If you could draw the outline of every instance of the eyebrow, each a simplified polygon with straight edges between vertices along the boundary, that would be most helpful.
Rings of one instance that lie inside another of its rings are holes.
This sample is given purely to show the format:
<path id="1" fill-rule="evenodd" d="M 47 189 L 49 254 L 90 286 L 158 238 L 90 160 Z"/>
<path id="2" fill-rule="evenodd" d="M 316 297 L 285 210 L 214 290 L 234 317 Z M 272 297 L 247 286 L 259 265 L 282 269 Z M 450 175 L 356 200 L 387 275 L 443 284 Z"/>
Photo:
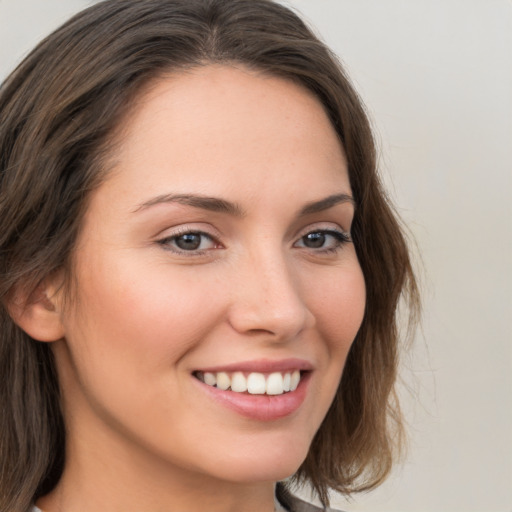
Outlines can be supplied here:
<path id="1" fill-rule="evenodd" d="M 245 214 L 244 210 L 238 205 L 234 203 L 218 198 L 194 194 L 164 194 L 156 197 L 142 204 L 133 211 L 137 212 L 158 204 L 167 203 L 177 203 L 214 212 L 226 213 L 238 217 L 243 217 Z"/>
<path id="2" fill-rule="evenodd" d="M 355 201 L 353 197 L 344 193 L 332 195 L 318 201 L 308 203 L 301 209 L 300 214 L 302 216 L 312 214 L 326 210 L 338 204 L 343 203 L 351 203 L 355 208 Z"/>
<path id="3" fill-rule="evenodd" d="M 245 211 L 238 205 L 220 198 L 206 196 L 194 194 L 164 194 L 151 199 L 138 206 L 133 212 L 136 212 L 147 209 L 154 205 L 170 203 L 176 203 L 210 211 L 225 213 L 238 217 L 245 217 Z M 355 207 L 355 202 L 352 196 L 344 193 L 332 195 L 320 200 L 308 203 L 299 211 L 299 216 L 303 216 L 312 214 L 326 210 L 340 203 L 350 203 Z"/>

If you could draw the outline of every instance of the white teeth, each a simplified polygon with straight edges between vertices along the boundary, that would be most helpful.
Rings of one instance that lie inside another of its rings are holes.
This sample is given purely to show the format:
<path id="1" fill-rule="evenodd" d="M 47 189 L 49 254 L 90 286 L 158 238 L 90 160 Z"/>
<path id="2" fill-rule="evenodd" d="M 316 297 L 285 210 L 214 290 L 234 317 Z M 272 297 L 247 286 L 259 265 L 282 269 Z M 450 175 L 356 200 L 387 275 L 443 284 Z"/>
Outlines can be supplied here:
<path id="1" fill-rule="evenodd" d="M 295 370 L 291 375 L 290 389 L 291 391 L 295 391 L 297 388 L 300 381 L 300 372 L 297 370 Z"/>
<path id="2" fill-rule="evenodd" d="M 291 378 L 291 374 L 290 373 L 286 373 L 284 376 L 283 381 L 283 388 L 284 392 L 286 392 L 290 391 Z"/>
<path id="3" fill-rule="evenodd" d="M 268 376 L 266 384 L 266 393 L 269 395 L 278 395 L 283 394 L 284 390 L 283 381 L 283 377 L 281 373 L 273 373 Z"/>
<path id="4" fill-rule="evenodd" d="M 241 372 L 235 372 L 231 375 L 226 372 L 219 372 L 215 373 L 205 372 L 206 373 L 198 372 L 196 375 L 201 381 L 210 386 L 216 387 L 222 390 L 229 390 L 240 393 L 248 392 L 250 394 L 259 395 L 263 394 L 272 395 L 280 395 L 284 393 L 296 390 L 301 378 L 300 370 L 294 370 L 296 371 L 284 373 L 276 372 L 266 375 L 262 373 L 256 372 L 249 373 L 247 377 Z"/>
<path id="5" fill-rule="evenodd" d="M 207 384 L 211 386 L 215 386 L 217 381 L 216 382 L 216 378 L 215 374 L 210 373 L 206 372 L 203 376 L 203 381 Z"/>
<path id="6" fill-rule="evenodd" d="M 231 382 L 231 390 L 235 392 L 243 392 L 247 391 L 247 380 L 243 374 L 242 372 L 235 372 L 232 377 Z"/>
<path id="7" fill-rule="evenodd" d="M 219 372 L 216 377 L 217 385 L 217 387 L 223 390 L 227 390 L 231 385 L 231 380 L 228 374 L 224 372 Z"/>
<path id="8" fill-rule="evenodd" d="M 249 374 L 247 381 L 247 389 L 248 393 L 253 394 L 265 394 L 266 388 L 266 383 L 265 376 L 261 373 L 254 372 Z"/>

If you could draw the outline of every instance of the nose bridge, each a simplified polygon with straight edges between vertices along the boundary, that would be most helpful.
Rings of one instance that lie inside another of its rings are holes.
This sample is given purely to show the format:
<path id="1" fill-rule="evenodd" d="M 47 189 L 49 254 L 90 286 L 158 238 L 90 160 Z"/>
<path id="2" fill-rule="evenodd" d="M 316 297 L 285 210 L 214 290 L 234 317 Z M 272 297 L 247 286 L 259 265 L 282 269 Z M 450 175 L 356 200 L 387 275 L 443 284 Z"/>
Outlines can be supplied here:
<path id="1" fill-rule="evenodd" d="M 241 274 L 237 284 L 237 290 L 231 316 L 231 323 L 238 331 L 247 332 L 265 331 L 280 339 L 287 339 L 295 336 L 303 330 L 311 316 L 303 299 L 297 279 L 293 272 L 290 261 L 282 247 L 277 244 L 263 243 L 246 251 L 241 264 Z"/>

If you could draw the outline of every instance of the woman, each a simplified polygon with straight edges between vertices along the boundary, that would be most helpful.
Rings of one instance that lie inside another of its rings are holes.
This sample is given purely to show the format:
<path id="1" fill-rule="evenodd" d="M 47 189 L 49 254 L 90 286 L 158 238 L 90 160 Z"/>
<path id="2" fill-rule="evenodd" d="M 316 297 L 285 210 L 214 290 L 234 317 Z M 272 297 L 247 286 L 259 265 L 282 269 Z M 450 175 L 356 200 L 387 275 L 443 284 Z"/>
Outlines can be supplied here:
<path id="1" fill-rule="evenodd" d="M 310 484 L 326 507 L 330 488 L 347 494 L 379 485 L 391 468 L 393 444 L 401 434 L 400 415 L 393 395 L 397 360 L 396 307 L 404 293 L 414 312 L 418 295 L 404 238 L 376 175 L 375 150 L 363 107 L 336 60 L 292 11 L 266 0 L 106 0 L 77 15 L 39 45 L 4 83 L 0 96 L 0 175 L 2 337 L 1 432 L 1 511 L 27 511 L 34 502 L 42 511 L 125 510 L 236 511 L 310 510 L 278 483 L 292 475 L 297 482 Z"/>

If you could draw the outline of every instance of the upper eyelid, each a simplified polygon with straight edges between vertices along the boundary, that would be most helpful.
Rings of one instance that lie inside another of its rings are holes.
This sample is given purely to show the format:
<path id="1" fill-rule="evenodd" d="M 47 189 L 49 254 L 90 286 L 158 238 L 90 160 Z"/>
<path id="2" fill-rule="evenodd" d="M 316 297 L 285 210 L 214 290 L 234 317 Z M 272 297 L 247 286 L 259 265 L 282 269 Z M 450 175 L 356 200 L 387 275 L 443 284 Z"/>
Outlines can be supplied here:
<path id="1" fill-rule="evenodd" d="M 199 233 L 210 237 L 218 241 L 221 236 L 218 229 L 215 229 L 213 226 L 203 227 L 208 225 L 205 223 L 199 223 L 199 226 L 194 226 L 192 222 L 191 224 L 181 224 L 176 226 L 168 227 L 160 231 L 153 238 L 158 241 L 159 240 L 167 239 L 180 236 L 185 234 L 192 233 Z"/>
<path id="2" fill-rule="evenodd" d="M 175 232 L 164 236 L 158 237 L 157 241 L 161 242 L 168 240 L 175 239 L 188 234 L 197 234 L 208 238 L 215 242 L 220 243 L 220 242 L 216 236 L 212 234 L 202 230 L 187 230 L 189 229 L 179 232 Z"/>
<path id="3" fill-rule="evenodd" d="M 312 232 L 319 231 L 330 232 L 328 231 L 337 232 L 346 235 L 351 238 L 351 231 L 343 228 L 337 223 L 330 223 L 330 226 L 326 223 L 318 222 L 320 223 L 310 225 L 298 231 L 296 238 L 300 238 Z"/>

